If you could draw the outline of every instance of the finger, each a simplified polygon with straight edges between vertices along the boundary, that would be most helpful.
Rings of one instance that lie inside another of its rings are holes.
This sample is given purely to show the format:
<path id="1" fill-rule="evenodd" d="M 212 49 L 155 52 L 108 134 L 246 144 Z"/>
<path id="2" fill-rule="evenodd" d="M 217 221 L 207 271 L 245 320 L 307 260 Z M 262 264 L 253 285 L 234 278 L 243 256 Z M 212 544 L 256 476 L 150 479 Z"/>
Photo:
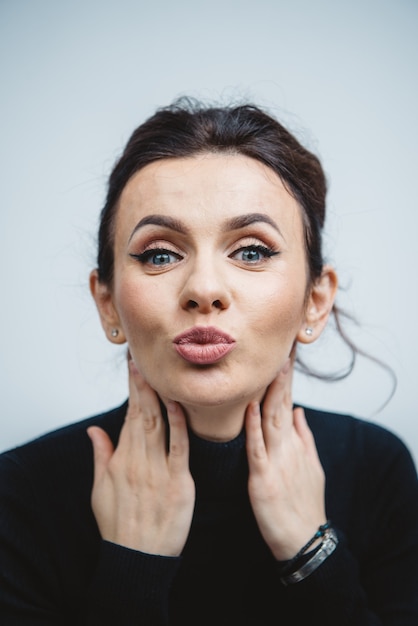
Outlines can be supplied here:
<path id="1" fill-rule="evenodd" d="M 291 393 L 293 373 L 293 365 L 289 356 L 282 369 L 278 373 L 276 377 L 272 382 L 269 387 L 263 402 L 263 416 L 267 412 L 268 415 L 272 417 L 277 414 L 283 405 L 292 406 L 292 393 Z"/>
<path id="2" fill-rule="evenodd" d="M 173 474 L 180 473 L 188 471 L 189 465 L 189 441 L 187 429 L 187 424 L 185 416 L 179 404 L 174 402 L 167 402 L 167 412 L 170 429 L 169 456 L 170 466 Z"/>
<path id="3" fill-rule="evenodd" d="M 261 416 L 260 407 L 257 402 L 252 402 L 247 408 L 245 419 L 247 456 L 250 468 L 253 472 L 264 467 L 267 460 L 267 454 L 261 422 Z"/>
<path id="4" fill-rule="evenodd" d="M 278 428 L 291 427 L 293 422 L 292 411 L 292 388 L 293 368 L 290 356 L 284 366 L 270 385 L 267 391 L 264 399 L 262 412 L 263 416 L 263 428 L 271 427 Z"/>
<path id="5" fill-rule="evenodd" d="M 95 481 L 100 479 L 105 471 L 110 459 L 112 456 L 114 451 L 114 447 L 108 435 L 102 428 L 96 426 L 92 426 L 87 429 L 87 433 L 93 445 L 94 463 L 94 469 Z"/>
<path id="6" fill-rule="evenodd" d="M 161 419 L 161 410 L 157 394 L 150 386 L 136 367 L 133 361 L 129 360 L 129 395 L 128 410 L 126 415 L 125 422 L 138 420 L 142 422 L 141 427 L 146 431 L 153 431 Z"/>
<path id="7" fill-rule="evenodd" d="M 150 387 L 131 359 L 129 365 L 129 399 L 127 412 L 121 433 L 118 448 L 125 454 L 130 452 L 135 455 L 141 450 L 150 460 L 154 455 L 160 462 L 162 450 L 166 454 L 165 424 L 161 412 L 161 408 L 157 393 Z"/>
<path id="8" fill-rule="evenodd" d="M 317 452 L 316 443 L 312 432 L 307 422 L 303 408 L 299 407 L 294 410 L 294 422 L 295 428 L 305 447 L 307 452 L 313 457 L 319 461 L 319 457 Z"/>
<path id="9" fill-rule="evenodd" d="M 158 402 L 156 394 L 147 383 L 142 375 L 136 367 L 134 362 L 131 358 L 128 362 L 129 378 L 128 376 L 129 394 L 128 417 L 137 417 L 143 406 L 150 404 L 154 406 Z"/>

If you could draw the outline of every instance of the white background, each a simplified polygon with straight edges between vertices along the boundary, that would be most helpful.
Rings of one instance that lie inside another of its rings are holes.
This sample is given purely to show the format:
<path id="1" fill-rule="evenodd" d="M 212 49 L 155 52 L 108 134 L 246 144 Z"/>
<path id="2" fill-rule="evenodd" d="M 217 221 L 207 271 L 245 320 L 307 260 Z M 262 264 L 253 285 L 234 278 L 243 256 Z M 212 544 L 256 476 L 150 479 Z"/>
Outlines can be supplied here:
<path id="1" fill-rule="evenodd" d="M 362 347 L 394 368 L 399 384 L 392 400 L 379 410 L 391 393 L 391 379 L 382 369 L 360 358 L 354 374 L 343 383 L 322 383 L 297 376 L 295 384 L 295 399 L 315 406 L 350 413 L 378 422 L 400 435 L 418 460 L 417 373 L 418 123 L 418 2 L 414 0 L 210 0 L 162 0 L 154 3 L 137 0 L 0 0 L 1 123 L 0 158 L 1 191 L 0 230 L 1 308 L 0 449 L 11 447 L 46 431 L 120 404 L 128 393 L 123 353 L 105 341 L 88 289 L 88 273 L 95 264 L 96 231 L 108 173 L 132 130 L 157 108 L 186 93 L 211 102 L 250 99 L 270 109 L 321 157 L 330 184 L 326 246 L 327 257 L 337 268 L 341 281 L 340 303 L 357 316 L 359 327 L 345 327 Z M 342 363 L 344 353 L 331 333 L 310 352 L 327 369 Z"/>

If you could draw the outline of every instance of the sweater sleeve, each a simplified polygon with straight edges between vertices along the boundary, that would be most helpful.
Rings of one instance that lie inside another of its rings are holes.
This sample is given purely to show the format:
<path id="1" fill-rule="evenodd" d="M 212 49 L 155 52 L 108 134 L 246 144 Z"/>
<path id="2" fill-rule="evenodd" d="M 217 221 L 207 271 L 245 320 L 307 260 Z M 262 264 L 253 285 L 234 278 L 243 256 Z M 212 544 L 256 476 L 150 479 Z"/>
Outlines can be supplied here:
<path id="1" fill-rule="evenodd" d="M 55 614 L 54 599 L 57 595 L 57 587 L 52 565 L 48 556 L 48 544 L 43 525 L 36 511 L 36 497 L 29 481 L 26 480 L 22 469 L 11 455 L 3 454 L 0 459 L 0 622 L 13 626 L 19 624 L 36 626 L 58 624 Z"/>
<path id="2" fill-rule="evenodd" d="M 387 623 L 382 621 L 377 614 L 369 610 L 367 595 L 361 580 L 358 563 L 350 552 L 345 537 L 337 530 L 339 544 L 333 553 L 309 576 L 300 582 L 286 586 L 286 594 L 289 600 L 294 604 L 296 613 L 300 610 L 298 606 L 309 607 L 309 613 L 313 623 L 319 623 L 323 626 L 332 626 L 336 624 L 340 626 L 382 626 Z"/>
<path id="3" fill-rule="evenodd" d="M 170 586 L 179 566 L 180 558 L 157 556 L 135 551 L 103 540 L 97 568 L 89 595 L 89 606 L 86 626 L 93 626 L 116 625 L 121 626 L 169 626 L 168 603 Z"/>
<path id="4" fill-rule="evenodd" d="M 18 456 L 12 453 L 0 455 L 0 623 L 10 626 L 100 626 L 165 626 L 169 624 L 168 611 L 168 596 L 170 587 L 180 562 L 180 558 L 168 558 L 143 554 L 104 541 L 100 542 L 98 558 L 92 563 L 90 557 L 76 561 L 84 571 L 76 568 L 70 563 L 68 569 L 59 564 L 60 553 L 55 544 L 66 544 L 66 534 L 62 533 L 53 537 L 51 519 L 45 504 L 46 493 Z M 88 581 L 80 591 L 80 581 Z M 50 507 L 55 508 L 51 496 Z M 70 540 L 77 543 L 77 537 Z"/>
<path id="5" fill-rule="evenodd" d="M 418 488 L 417 473 L 411 456 L 404 444 L 391 434 L 386 434 L 385 456 L 381 456 L 376 448 L 365 465 L 359 464 L 359 474 L 368 469 L 360 479 L 359 495 L 353 498 L 356 508 L 353 512 L 353 537 L 337 529 L 339 544 L 333 553 L 309 576 L 300 582 L 286 586 L 286 595 L 294 603 L 296 615 L 300 606 L 308 606 L 312 622 L 327 626 L 416 626 L 418 622 Z"/>

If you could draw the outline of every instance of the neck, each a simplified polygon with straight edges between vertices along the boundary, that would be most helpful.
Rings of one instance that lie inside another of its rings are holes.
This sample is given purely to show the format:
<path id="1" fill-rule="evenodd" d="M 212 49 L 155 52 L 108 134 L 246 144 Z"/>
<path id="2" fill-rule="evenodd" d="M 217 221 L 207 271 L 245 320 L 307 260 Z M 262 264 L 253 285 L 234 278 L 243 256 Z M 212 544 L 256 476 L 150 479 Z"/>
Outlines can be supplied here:
<path id="1" fill-rule="evenodd" d="M 244 426 L 245 416 L 250 399 L 246 398 L 237 402 L 215 406 L 182 405 L 183 411 L 185 412 L 189 426 L 196 435 L 206 440 L 223 442 L 230 441 L 239 435 Z M 264 392 L 259 394 L 254 400 L 261 401 Z"/>

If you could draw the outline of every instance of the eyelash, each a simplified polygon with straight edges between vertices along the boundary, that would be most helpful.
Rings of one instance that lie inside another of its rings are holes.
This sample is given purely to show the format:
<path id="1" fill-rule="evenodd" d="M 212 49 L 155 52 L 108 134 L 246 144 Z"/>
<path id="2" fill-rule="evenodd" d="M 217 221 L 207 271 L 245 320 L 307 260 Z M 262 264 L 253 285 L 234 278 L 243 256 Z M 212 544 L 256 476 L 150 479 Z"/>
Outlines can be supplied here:
<path id="1" fill-rule="evenodd" d="M 130 254 L 131 257 L 135 259 L 143 265 L 149 264 L 152 258 L 161 255 L 166 255 L 175 257 L 178 262 L 184 257 L 170 249 L 157 247 L 146 250 L 142 253 L 138 254 Z M 261 261 L 279 254 L 280 252 L 272 248 L 259 244 L 251 244 L 240 247 L 229 255 L 231 259 L 240 252 L 249 251 L 256 251 L 264 257 Z M 245 262 L 249 265 L 254 265 L 259 264 L 260 260 Z M 160 264 L 152 264 L 156 267 L 169 265 L 172 263 L 162 263 Z"/>
<path id="2" fill-rule="evenodd" d="M 252 250 L 257 252 L 261 254 L 264 258 L 264 259 L 273 257 L 274 256 L 280 254 L 280 252 L 272 248 L 259 244 L 250 244 L 242 247 L 234 251 L 230 256 L 232 257 L 240 252 Z M 257 262 L 246 261 L 251 265 L 255 265 Z"/>
<path id="3" fill-rule="evenodd" d="M 142 253 L 138 254 L 130 254 L 131 257 L 137 259 L 141 264 L 145 265 L 151 261 L 152 257 L 160 255 L 167 255 L 175 257 L 177 260 L 181 260 L 183 257 L 179 254 L 169 249 L 156 247 L 158 248 L 153 248 L 146 250 Z M 164 263 L 159 265 L 169 265 Z M 157 266 L 159 264 L 154 264 Z"/>

